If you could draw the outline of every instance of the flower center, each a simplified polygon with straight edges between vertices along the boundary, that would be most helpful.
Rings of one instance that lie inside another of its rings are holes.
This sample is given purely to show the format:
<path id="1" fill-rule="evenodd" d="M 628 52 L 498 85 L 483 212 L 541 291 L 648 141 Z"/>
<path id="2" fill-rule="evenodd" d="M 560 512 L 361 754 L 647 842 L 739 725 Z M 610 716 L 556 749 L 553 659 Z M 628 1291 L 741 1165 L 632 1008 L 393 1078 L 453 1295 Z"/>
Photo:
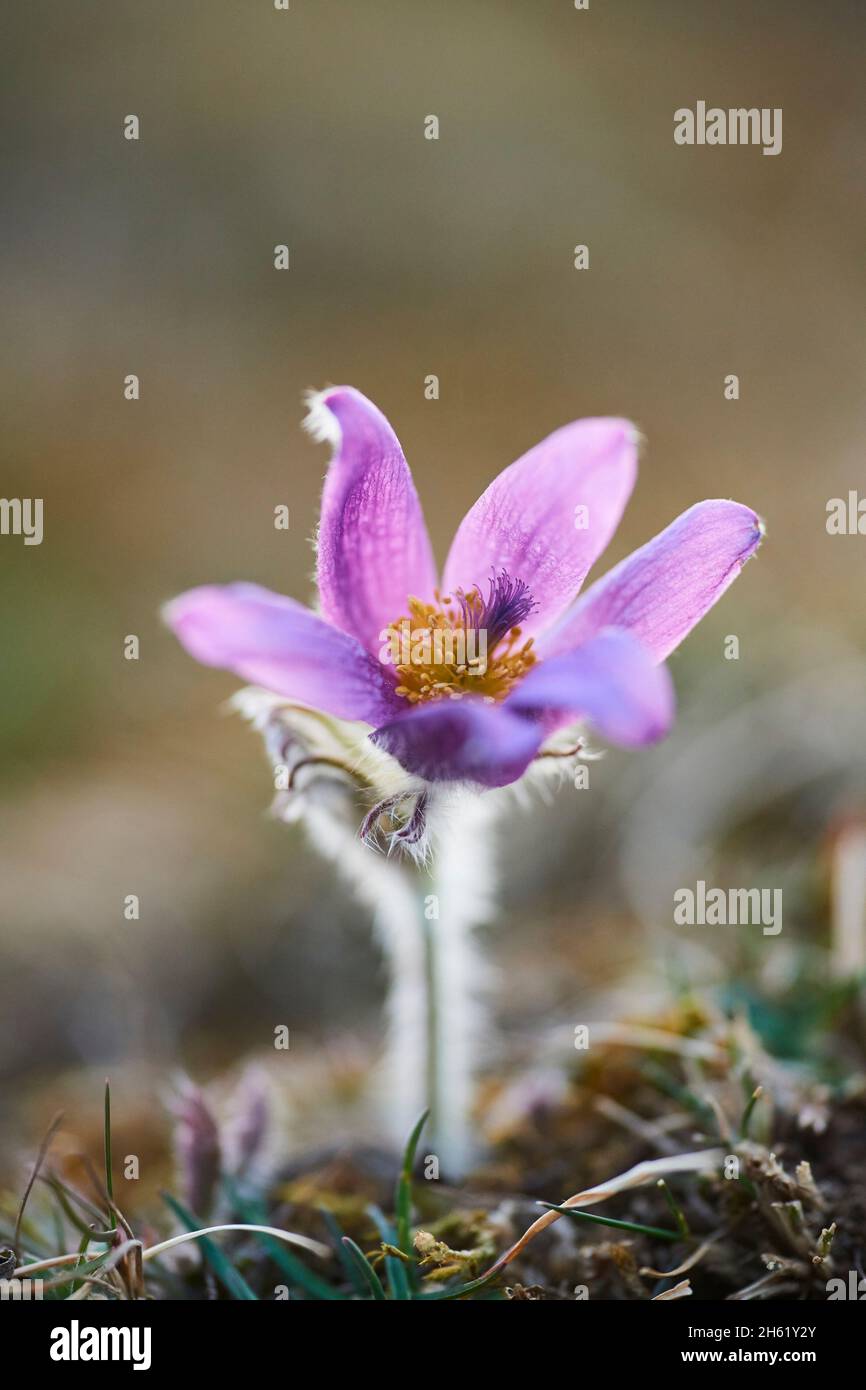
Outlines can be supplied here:
<path id="1" fill-rule="evenodd" d="M 409 615 L 398 618 L 383 631 L 380 659 L 395 667 L 397 678 L 396 693 L 411 703 L 476 694 L 489 702 L 502 700 L 536 661 L 532 638 L 522 641 L 521 624 L 536 605 L 522 580 L 513 580 L 504 571 L 490 580 L 486 599 L 477 585 L 467 593 L 458 589 L 451 595 L 436 594 L 432 605 L 411 597 L 408 601 Z"/>

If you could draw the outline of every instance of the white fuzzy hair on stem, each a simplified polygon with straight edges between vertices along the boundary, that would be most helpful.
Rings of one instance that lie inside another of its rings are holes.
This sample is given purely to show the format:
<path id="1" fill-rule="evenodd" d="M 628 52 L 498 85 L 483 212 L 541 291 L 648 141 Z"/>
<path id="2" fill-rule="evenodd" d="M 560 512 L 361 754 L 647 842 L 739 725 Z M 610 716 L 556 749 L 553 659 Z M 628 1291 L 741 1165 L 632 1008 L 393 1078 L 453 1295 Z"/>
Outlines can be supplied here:
<path id="1" fill-rule="evenodd" d="M 366 728 L 287 703 L 261 690 L 248 687 L 231 701 L 260 731 L 274 760 L 291 763 L 291 792 L 278 798 L 274 811 L 284 819 L 301 821 L 316 851 L 333 864 L 370 916 L 388 969 L 385 1050 L 379 1080 L 383 1124 L 390 1141 L 401 1147 L 417 1113 L 429 1105 L 431 1142 L 441 1163 L 453 1173 L 464 1171 L 474 1155 L 470 1121 L 477 1064 L 489 1035 L 489 971 L 476 939 L 478 929 L 490 916 L 495 878 L 492 859 L 492 830 L 498 807 L 508 802 L 508 793 L 422 783 L 369 741 Z M 361 790 L 373 805 L 367 840 L 358 838 L 358 797 Z M 387 855 L 372 847 L 381 824 L 390 818 L 399 828 L 384 833 Z"/>
<path id="2" fill-rule="evenodd" d="M 475 1154 L 470 1122 L 476 1063 L 489 1030 L 487 1003 L 489 972 L 475 939 L 476 929 L 489 917 L 493 876 L 488 847 L 492 808 L 487 798 L 451 790 L 431 795 L 427 813 L 430 842 L 430 875 L 414 872 L 404 861 L 375 854 L 348 829 L 338 828 L 329 812 L 313 805 L 308 808 L 303 821 L 318 852 L 331 859 L 372 914 L 375 931 L 389 968 L 386 1044 L 380 1080 L 384 1120 L 393 1143 L 402 1143 L 418 1111 L 426 1104 L 431 1108 L 430 1134 L 439 1159 L 451 1172 L 462 1172 Z"/>
<path id="3" fill-rule="evenodd" d="M 389 1136 L 395 1143 L 403 1140 L 423 1103 L 426 1049 L 425 967 L 423 941 L 417 920 L 418 902 L 412 879 L 404 866 L 369 849 L 351 828 L 338 824 L 328 810 L 311 803 L 304 814 L 304 823 L 310 840 L 321 855 L 333 863 L 363 905 L 371 912 L 375 933 L 387 965 L 386 1044 L 380 1079 L 383 1117 Z"/>
<path id="4" fill-rule="evenodd" d="M 495 879 L 492 838 L 498 803 L 495 792 L 482 796 L 470 791 L 452 790 L 440 793 L 431 812 L 434 876 L 431 885 L 438 897 L 438 918 L 429 922 L 433 975 L 432 985 L 436 1018 L 431 1045 L 436 1046 L 435 1072 L 437 1091 L 434 1097 L 433 1119 L 446 1162 L 460 1172 L 471 1162 L 476 1152 L 470 1124 L 477 1062 L 484 1061 L 484 1048 L 490 1045 L 489 997 L 492 974 L 477 941 L 477 930 L 491 917 Z"/>

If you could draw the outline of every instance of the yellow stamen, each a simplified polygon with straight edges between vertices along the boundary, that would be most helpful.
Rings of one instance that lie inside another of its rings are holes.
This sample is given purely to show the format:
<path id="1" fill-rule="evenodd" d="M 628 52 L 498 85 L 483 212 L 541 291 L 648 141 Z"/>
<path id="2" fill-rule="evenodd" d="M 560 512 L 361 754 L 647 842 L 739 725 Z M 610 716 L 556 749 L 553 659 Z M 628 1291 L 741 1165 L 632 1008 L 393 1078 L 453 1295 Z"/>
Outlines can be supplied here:
<path id="1" fill-rule="evenodd" d="M 464 598 L 466 614 L 450 595 L 435 595 L 435 603 L 427 604 L 411 596 L 408 601 L 409 614 L 395 620 L 386 630 L 386 651 L 390 651 L 398 681 L 395 693 L 413 704 L 447 698 L 458 699 L 467 694 L 481 696 L 488 702 L 501 701 L 536 662 L 532 638 L 522 642 L 521 627 L 514 627 L 490 650 L 486 650 L 486 632 L 477 625 L 484 612 L 484 600 L 475 589 Z"/>

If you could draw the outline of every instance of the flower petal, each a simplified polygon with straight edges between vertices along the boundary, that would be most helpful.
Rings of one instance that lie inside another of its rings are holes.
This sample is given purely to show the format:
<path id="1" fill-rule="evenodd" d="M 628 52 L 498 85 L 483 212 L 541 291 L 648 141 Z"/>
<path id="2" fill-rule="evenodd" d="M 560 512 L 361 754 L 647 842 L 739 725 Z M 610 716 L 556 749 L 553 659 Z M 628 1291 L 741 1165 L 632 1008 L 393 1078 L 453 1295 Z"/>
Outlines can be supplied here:
<path id="1" fill-rule="evenodd" d="M 488 787 L 504 786 L 520 777 L 535 755 L 544 736 L 543 730 L 533 722 L 508 712 L 503 706 L 491 705 L 470 696 L 459 700 L 445 699 L 414 707 L 398 719 L 377 729 L 370 737 L 374 743 L 397 759 L 406 770 L 430 782 L 452 781 L 467 782 Z"/>
<path id="2" fill-rule="evenodd" d="M 382 666 L 368 655 L 357 640 L 329 625 L 301 604 L 253 584 L 238 583 L 226 586 L 203 586 L 187 591 L 164 607 L 165 620 L 188 651 L 202 663 L 230 670 L 243 678 L 288 698 L 317 708 L 337 717 L 378 724 L 402 704 Z"/>
<path id="3" fill-rule="evenodd" d="M 590 587 L 539 644 L 542 655 L 549 656 L 578 647 L 605 626 L 614 626 L 631 631 L 659 662 L 665 659 L 728 588 L 760 543 L 764 533 L 763 522 L 750 508 L 729 500 L 708 500 L 691 507 L 655 538 L 636 551 Z"/>
<path id="4" fill-rule="evenodd" d="M 335 626 L 357 637 L 372 654 L 379 650 L 381 630 L 405 614 L 409 595 L 430 601 L 436 586 L 436 570 L 421 507 L 401 446 L 385 416 L 356 389 L 338 386 L 313 397 L 307 426 L 315 436 L 329 440 L 336 447 L 324 484 L 317 551 L 317 575 L 322 615 Z"/>
<path id="5" fill-rule="evenodd" d="M 558 430 L 502 472 L 475 503 L 459 526 L 446 563 L 443 580 L 445 593 L 478 585 L 485 592 L 491 576 L 505 570 L 511 578 L 527 583 L 537 606 L 522 626 L 527 635 L 551 623 L 576 594 L 588 570 L 607 545 L 619 521 L 634 484 L 637 465 L 637 432 L 626 420 L 598 418 L 577 421 Z"/>
<path id="6" fill-rule="evenodd" d="M 611 629 L 601 633 L 578 649 L 541 662 L 530 671 L 505 702 L 504 708 L 540 719 L 547 732 L 562 724 L 585 718 L 603 736 L 620 745 L 635 746 L 655 741 L 667 734 L 674 716 L 674 696 L 668 669 L 655 663 L 649 652 L 627 632 Z"/>

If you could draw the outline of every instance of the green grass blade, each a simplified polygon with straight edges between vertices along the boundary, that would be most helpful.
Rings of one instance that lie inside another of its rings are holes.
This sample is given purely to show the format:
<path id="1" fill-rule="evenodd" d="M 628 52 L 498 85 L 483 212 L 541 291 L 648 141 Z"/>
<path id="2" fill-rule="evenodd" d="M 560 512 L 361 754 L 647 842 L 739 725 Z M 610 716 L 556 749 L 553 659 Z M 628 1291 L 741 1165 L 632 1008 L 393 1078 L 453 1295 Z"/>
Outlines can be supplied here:
<path id="1" fill-rule="evenodd" d="M 221 1249 L 208 1237 L 202 1237 L 198 1243 L 204 1257 L 234 1299 L 241 1301 L 258 1301 L 257 1296 Z M 163 1199 L 188 1232 L 192 1232 L 201 1228 L 202 1223 L 175 1198 L 169 1194 L 163 1193 Z"/>
<path id="2" fill-rule="evenodd" d="M 423 1300 L 428 1301 L 441 1301 L 459 1298 L 484 1288 L 503 1273 L 502 1269 L 497 1269 L 455 1288 L 444 1291 L 438 1291 L 430 1293 L 423 1293 L 418 1296 Z"/>
<path id="3" fill-rule="evenodd" d="M 331 1211 L 323 1207 L 319 1211 L 334 1241 L 337 1254 L 347 1279 L 357 1293 L 364 1297 L 368 1291 L 366 1279 L 348 1253 L 343 1243 L 343 1231 L 338 1221 Z"/>
<path id="4" fill-rule="evenodd" d="M 603 1216 L 573 1208 L 546 1202 L 540 1202 L 539 1206 L 585 1221 L 669 1241 L 676 1241 L 683 1238 L 681 1232 L 653 1227 Z"/>
<path id="5" fill-rule="evenodd" d="M 664 1068 L 653 1062 L 647 1062 L 641 1070 L 643 1075 L 648 1082 L 689 1110 L 696 1116 L 708 1134 L 716 1134 L 718 1130 L 717 1118 L 711 1106 L 687 1087 L 681 1085 L 672 1079 Z"/>
<path id="6" fill-rule="evenodd" d="M 690 1237 L 690 1229 L 684 1213 L 674 1197 L 668 1185 L 663 1178 L 659 1178 L 656 1185 L 662 1192 L 666 1202 L 676 1222 L 680 1234 L 685 1238 Z"/>
<path id="7" fill-rule="evenodd" d="M 71 1269 L 43 1282 L 43 1298 L 47 1301 L 63 1301 L 82 1282 L 92 1274 L 99 1274 L 106 1262 L 108 1251 L 90 1260 L 86 1259 L 82 1248 L 82 1261 Z"/>
<path id="8" fill-rule="evenodd" d="M 315 1299 L 332 1301 L 343 1300 L 344 1296 L 329 1283 L 310 1270 L 281 1242 L 270 1236 L 259 1234 L 258 1238 L 268 1251 L 274 1263 L 292 1283 L 302 1288 Z M 268 1217 L 264 1206 L 257 1202 L 241 1197 L 234 1184 L 229 1184 L 231 1199 L 241 1219 L 251 1224 L 268 1224 Z"/>
<path id="9" fill-rule="evenodd" d="M 113 1189 L 111 1129 L 110 1083 L 106 1078 L 104 1097 L 104 1153 L 106 1188 L 110 1204 L 109 1211 L 109 1218 L 112 1223 L 111 1230 L 116 1229 L 117 1222 L 113 1217 L 112 1209 L 114 1200 Z"/>
<path id="10" fill-rule="evenodd" d="M 43 1177 L 42 1181 L 50 1187 L 63 1214 L 78 1233 L 97 1243 L 113 1243 L 115 1231 L 104 1231 L 86 1223 L 83 1218 L 74 1209 L 67 1195 L 68 1190 L 53 1174 Z"/>
<path id="11" fill-rule="evenodd" d="M 359 1275 L 363 1277 L 366 1288 L 374 1300 L 382 1301 L 386 1298 L 385 1291 L 378 1276 L 359 1246 L 349 1236 L 342 1236 L 342 1243 L 349 1258 L 355 1266 Z"/>
<path id="12" fill-rule="evenodd" d="M 740 1127 L 740 1131 L 743 1139 L 747 1139 L 749 1134 L 749 1128 L 753 1112 L 758 1101 L 763 1096 L 764 1091 L 762 1086 L 757 1086 L 752 1092 L 745 1107 L 742 1117 Z"/>
<path id="13" fill-rule="evenodd" d="M 392 1296 L 395 1301 L 406 1301 L 411 1299 L 412 1295 L 409 1282 L 409 1268 L 396 1256 L 386 1255 L 384 1261 Z M 383 1242 L 397 1248 L 394 1230 L 380 1209 L 372 1204 L 367 1210 L 376 1225 Z"/>
<path id="14" fill-rule="evenodd" d="M 413 1257 L 411 1239 L 412 1175 L 417 1147 L 422 1131 L 430 1113 L 429 1107 L 419 1117 L 409 1137 L 404 1151 L 402 1165 L 396 1186 L 395 1201 L 397 1236 L 395 1243 L 407 1256 Z"/>

